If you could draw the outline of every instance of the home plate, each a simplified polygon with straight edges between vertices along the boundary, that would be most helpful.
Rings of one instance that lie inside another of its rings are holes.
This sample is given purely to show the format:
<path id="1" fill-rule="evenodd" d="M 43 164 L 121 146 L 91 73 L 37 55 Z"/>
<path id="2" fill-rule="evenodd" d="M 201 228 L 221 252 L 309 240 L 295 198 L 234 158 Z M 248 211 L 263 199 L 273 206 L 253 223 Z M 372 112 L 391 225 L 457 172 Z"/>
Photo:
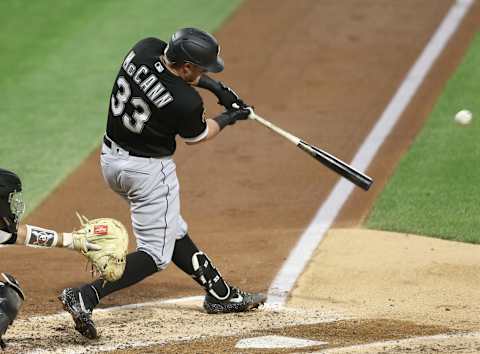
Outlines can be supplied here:
<path id="1" fill-rule="evenodd" d="M 237 348 L 297 348 L 324 345 L 328 344 L 328 342 L 310 340 L 298 338 L 281 336 L 261 336 L 263 337 L 258 337 L 242 339 L 237 342 L 236 347 Z"/>

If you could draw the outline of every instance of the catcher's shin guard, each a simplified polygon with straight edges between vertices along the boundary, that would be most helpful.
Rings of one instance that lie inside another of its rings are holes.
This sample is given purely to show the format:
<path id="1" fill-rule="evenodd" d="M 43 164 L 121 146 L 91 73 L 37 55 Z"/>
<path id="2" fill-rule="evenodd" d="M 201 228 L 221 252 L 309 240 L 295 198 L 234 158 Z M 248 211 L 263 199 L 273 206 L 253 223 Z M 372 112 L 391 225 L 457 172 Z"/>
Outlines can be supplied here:
<path id="1" fill-rule="evenodd" d="M 5 348 L 5 344 L 2 339 L 3 336 L 8 328 L 16 318 L 25 298 L 19 283 L 12 275 L 5 273 L 1 273 L 0 282 L 0 346 L 3 350 Z"/>
<path id="2" fill-rule="evenodd" d="M 5 333 L 7 329 L 10 324 L 10 320 L 5 314 L 1 313 L 0 314 L 0 347 L 2 350 L 6 348 L 6 345 L 2 338 L 2 337 Z"/>

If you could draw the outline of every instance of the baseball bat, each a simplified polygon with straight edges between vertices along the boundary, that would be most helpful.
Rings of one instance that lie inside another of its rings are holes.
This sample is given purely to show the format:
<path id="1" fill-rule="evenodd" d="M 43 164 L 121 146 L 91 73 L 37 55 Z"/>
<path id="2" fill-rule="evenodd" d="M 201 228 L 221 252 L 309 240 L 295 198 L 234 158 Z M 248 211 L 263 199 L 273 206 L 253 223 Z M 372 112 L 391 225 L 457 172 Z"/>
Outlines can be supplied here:
<path id="1" fill-rule="evenodd" d="M 373 182 L 372 178 L 362 173 L 338 158 L 315 146 L 306 142 L 292 134 L 282 129 L 256 114 L 252 109 L 249 118 L 256 121 L 282 136 L 294 144 L 303 151 L 307 153 L 321 163 L 338 174 L 347 179 L 354 184 L 366 191 L 369 189 Z"/>

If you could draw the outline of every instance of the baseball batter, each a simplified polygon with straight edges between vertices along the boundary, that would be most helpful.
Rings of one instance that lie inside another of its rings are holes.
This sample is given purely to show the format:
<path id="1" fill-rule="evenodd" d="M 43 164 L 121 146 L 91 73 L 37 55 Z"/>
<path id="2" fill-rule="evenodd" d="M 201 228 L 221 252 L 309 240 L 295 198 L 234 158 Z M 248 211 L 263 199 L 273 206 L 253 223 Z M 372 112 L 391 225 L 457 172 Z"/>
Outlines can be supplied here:
<path id="1" fill-rule="evenodd" d="M 137 283 L 146 277 L 166 268 L 172 261 L 206 290 L 206 294 L 203 306 L 208 313 L 222 313 L 246 311 L 265 303 L 266 295 L 243 292 L 227 283 L 204 252 L 198 249 L 189 236 L 187 224 L 182 217 L 180 208 L 179 187 L 173 156 L 175 152 L 177 135 L 188 144 L 195 144 L 212 139 L 226 126 L 248 118 L 250 109 L 231 89 L 205 75 L 208 72 L 219 72 L 223 70 L 223 62 L 219 55 L 219 47 L 215 38 L 207 32 L 193 28 L 185 28 L 174 33 L 168 44 L 156 38 L 147 38 L 140 41 L 126 54 L 114 83 L 109 103 L 108 121 L 101 152 L 101 165 L 104 178 L 109 187 L 129 203 L 132 224 L 137 243 L 137 251 L 127 255 L 125 272 L 120 280 L 104 285 L 102 278 L 78 288 L 65 288 L 59 298 L 74 320 L 78 331 L 88 338 L 97 338 L 97 332 L 91 317 L 92 311 L 102 298 L 113 292 Z M 205 118 L 203 102 L 194 86 L 205 88 L 213 92 L 226 109 L 222 114 L 211 119 Z"/>

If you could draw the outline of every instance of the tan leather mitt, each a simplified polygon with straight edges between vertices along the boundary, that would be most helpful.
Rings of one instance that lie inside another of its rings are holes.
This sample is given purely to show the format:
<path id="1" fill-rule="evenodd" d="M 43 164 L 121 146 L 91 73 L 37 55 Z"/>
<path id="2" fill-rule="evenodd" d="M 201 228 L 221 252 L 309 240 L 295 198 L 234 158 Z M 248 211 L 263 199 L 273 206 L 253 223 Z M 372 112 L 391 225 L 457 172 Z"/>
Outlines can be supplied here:
<path id="1" fill-rule="evenodd" d="M 121 278 L 125 269 L 128 246 L 128 234 L 123 224 L 117 220 L 110 218 L 101 218 L 89 220 L 84 216 L 80 216 L 77 212 L 82 228 L 72 232 L 73 238 L 76 244 L 74 249 L 79 249 L 92 265 L 93 271 L 97 273 L 107 282 L 112 282 Z"/>

